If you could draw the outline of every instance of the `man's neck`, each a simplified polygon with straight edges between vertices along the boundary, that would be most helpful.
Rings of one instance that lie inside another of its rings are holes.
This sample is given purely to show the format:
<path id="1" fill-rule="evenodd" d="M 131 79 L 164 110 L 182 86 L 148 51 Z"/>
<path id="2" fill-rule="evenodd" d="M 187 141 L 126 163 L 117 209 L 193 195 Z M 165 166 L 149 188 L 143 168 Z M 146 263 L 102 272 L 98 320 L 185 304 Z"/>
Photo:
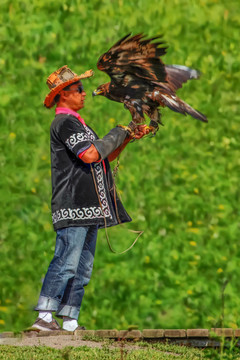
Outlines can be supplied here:
<path id="1" fill-rule="evenodd" d="M 77 109 L 72 108 L 72 106 L 73 105 L 69 104 L 69 102 L 62 100 L 61 100 L 57 103 L 57 107 L 66 108 L 67 108 L 73 111 L 77 112 L 79 110 Z"/>
<path id="2" fill-rule="evenodd" d="M 86 125 L 84 121 L 81 117 L 80 114 L 71 109 L 70 108 L 57 106 L 55 110 L 56 115 L 61 114 L 69 114 L 74 116 L 84 125 Z"/>

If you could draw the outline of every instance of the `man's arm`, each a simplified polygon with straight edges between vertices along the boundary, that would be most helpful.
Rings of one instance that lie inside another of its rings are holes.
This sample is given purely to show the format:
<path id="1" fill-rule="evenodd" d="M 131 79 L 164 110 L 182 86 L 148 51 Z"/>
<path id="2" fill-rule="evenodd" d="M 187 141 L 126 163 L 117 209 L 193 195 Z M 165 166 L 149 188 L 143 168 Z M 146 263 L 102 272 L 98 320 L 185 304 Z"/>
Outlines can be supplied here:
<path id="1" fill-rule="evenodd" d="M 124 140 L 123 144 L 120 146 L 108 156 L 109 163 L 115 160 L 123 150 L 129 142 L 133 139 L 140 139 L 144 136 L 148 134 L 149 134 L 149 127 L 146 125 L 138 125 L 136 129 L 135 130 L 134 137 L 130 137 L 130 136 Z"/>
<path id="2" fill-rule="evenodd" d="M 107 135 L 106 135 L 101 139 L 97 139 L 93 141 L 92 142 L 92 143 L 88 148 L 78 155 L 80 159 L 87 163 L 90 163 L 98 161 L 105 159 L 114 151 L 123 144 L 123 143 L 126 138 L 128 133 L 126 129 L 122 127 L 116 127 L 112 129 L 111 129 Z"/>
<path id="3" fill-rule="evenodd" d="M 79 157 L 82 161 L 86 163 L 90 163 L 99 161 L 100 157 L 100 155 L 97 150 L 95 146 L 92 144 L 84 153 L 82 156 L 80 153 Z"/>
<path id="4" fill-rule="evenodd" d="M 95 146 L 93 144 L 83 153 L 85 154 L 79 156 L 83 162 L 84 161 L 86 163 L 90 163 L 99 161 L 101 157 Z M 116 159 L 126 146 L 133 138 L 134 137 L 128 136 L 118 148 L 108 155 L 108 159 L 110 162 Z M 137 139 L 141 139 L 143 136 L 148 134 L 149 132 L 147 125 L 140 125 L 136 128 L 134 138 Z"/>
<path id="5" fill-rule="evenodd" d="M 108 161 L 111 162 L 115 160 L 120 154 L 129 142 L 134 138 L 131 137 L 129 137 L 125 139 L 122 145 L 121 145 L 114 151 L 108 156 Z"/>

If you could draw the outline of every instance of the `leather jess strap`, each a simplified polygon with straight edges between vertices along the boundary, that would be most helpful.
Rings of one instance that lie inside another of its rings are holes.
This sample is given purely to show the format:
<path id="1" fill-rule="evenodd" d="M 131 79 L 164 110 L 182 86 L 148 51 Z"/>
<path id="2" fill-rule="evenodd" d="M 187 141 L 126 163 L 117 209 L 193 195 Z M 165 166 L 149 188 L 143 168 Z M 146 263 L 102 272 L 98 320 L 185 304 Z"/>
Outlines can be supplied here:
<path id="1" fill-rule="evenodd" d="M 121 252 L 118 252 L 114 250 L 110 242 L 107 230 L 107 223 L 106 219 L 101 202 L 97 187 L 95 176 L 92 164 L 90 164 L 91 171 L 93 179 L 95 190 L 98 198 L 99 204 L 101 208 L 103 214 L 104 220 L 105 233 L 107 241 L 110 251 L 116 254 L 120 255 L 125 253 L 132 249 L 134 245 L 135 245 L 139 238 L 143 233 L 145 231 L 139 231 L 129 230 L 127 231 L 132 232 L 138 234 L 138 235 L 130 247 L 129 247 L 125 250 Z M 122 225 L 121 221 L 120 220 L 117 208 L 116 197 L 116 187 L 114 182 L 114 199 L 116 211 L 117 219 L 120 225 Z"/>

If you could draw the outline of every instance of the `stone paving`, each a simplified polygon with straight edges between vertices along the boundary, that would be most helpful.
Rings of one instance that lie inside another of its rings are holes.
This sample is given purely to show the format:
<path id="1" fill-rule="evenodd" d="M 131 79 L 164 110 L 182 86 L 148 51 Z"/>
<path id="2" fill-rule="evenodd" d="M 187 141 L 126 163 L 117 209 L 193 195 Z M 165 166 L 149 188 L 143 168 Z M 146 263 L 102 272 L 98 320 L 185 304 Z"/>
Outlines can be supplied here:
<path id="1" fill-rule="evenodd" d="M 57 331 L 25 331 L 15 337 L 14 332 L 6 332 L 0 333 L 0 344 L 11 343 L 10 339 L 24 339 L 34 337 L 39 338 L 53 336 L 67 336 L 74 335 L 75 338 L 90 337 L 88 338 L 95 337 L 104 339 L 106 338 L 118 340 L 124 339 L 129 340 L 156 341 L 167 341 L 185 345 L 203 347 L 214 346 L 218 346 L 220 337 L 224 337 L 229 339 L 233 338 L 240 341 L 240 329 L 222 328 L 214 328 L 210 329 L 145 329 L 141 331 L 139 330 L 116 330 L 112 329 L 108 330 L 78 330 L 74 332 L 70 332 L 61 330 Z"/>

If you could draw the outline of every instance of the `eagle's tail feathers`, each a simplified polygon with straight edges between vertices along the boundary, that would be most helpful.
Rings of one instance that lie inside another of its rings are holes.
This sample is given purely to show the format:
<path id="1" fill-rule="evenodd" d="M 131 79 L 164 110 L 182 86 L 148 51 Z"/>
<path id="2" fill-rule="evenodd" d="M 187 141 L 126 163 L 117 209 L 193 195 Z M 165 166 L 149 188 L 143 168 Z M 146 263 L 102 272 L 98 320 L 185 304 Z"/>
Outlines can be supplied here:
<path id="1" fill-rule="evenodd" d="M 182 100 L 175 96 L 172 96 L 161 94 L 162 100 L 163 103 L 172 110 L 176 112 L 178 112 L 184 115 L 190 114 L 188 115 L 190 115 L 194 118 L 201 121 L 205 122 L 209 122 L 208 121 L 205 115 L 196 110 Z"/>
<path id="2" fill-rule="evenodd" d="M 190 115 L 194 118 L 196 119 L 204 122 L 208 122 L 207 117 L 205 115 L 191 107 L 191 106 L 184 102 L 183 103 L 185 108 L 185 112 Z"/>

